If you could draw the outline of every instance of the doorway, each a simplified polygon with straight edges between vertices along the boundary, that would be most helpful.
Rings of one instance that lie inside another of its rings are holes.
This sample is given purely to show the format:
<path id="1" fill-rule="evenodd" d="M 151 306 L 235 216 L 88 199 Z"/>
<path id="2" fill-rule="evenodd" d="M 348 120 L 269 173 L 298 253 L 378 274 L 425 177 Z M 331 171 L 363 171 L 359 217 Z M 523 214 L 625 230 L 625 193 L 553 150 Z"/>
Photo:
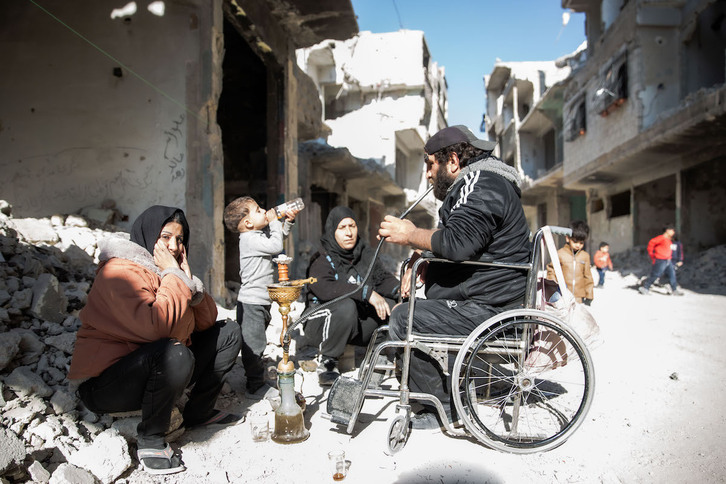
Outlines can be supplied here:
<path id="1" fill-rule="evenodd" d="M 266 66 L 231 23 L 224 19 L 224 56 L 222 68 L 223 74 L 222 92 L 219 100 L 217 120 L 222 132 L 222 145 L 224 160 L 224 206 L 239 196 L 251 196 L 263 207 L 268 207 L 267 192 L 268 181 L 267 134 L 267 102 L 268 98 Z M 239 257 L 238 234 L 225 229 L 225 269 L 224 280 L 239 282 Z"/>

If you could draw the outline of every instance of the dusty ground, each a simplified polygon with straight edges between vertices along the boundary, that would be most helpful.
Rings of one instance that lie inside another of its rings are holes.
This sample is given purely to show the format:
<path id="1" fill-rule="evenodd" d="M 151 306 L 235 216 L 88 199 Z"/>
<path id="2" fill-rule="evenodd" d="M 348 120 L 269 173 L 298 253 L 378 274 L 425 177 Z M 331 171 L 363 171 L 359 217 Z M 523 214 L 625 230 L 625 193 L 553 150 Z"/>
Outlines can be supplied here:
<path id="1" fill-rule="evenodd" d="M 724 378 L 726 357 L 722 348 L 726 335 L 726 297 L 710 289 L 687 290 L 684 297 L 661 295 L 642 296 L 632 288 L 637 278 L 610 273 L 605 289 L 598 289 L 591 309 L 601 327 L 606 343 L 593 353 L 597 378 L 595 399 L 585 422 L 569 441 L 551 452 L 524 456 L 500 453 L 486 448 L 471 440 L 451 438 L 438 431 L 413 431 L 406 447 L 393 457 L 384 454 L 388 417 L 394 414 L 394 406 L 381 400 L 368 400 L 352 436 L 322 417 L 328 393 L 319 388 L 314 373 L 305 379 L 301 389 L 307 400 L 306 425 L 312 434 L 306 442 L 290 445 L 251 442 L 248 423 L 214 432 L 203 430 L 187 431 L 173 446 L 180 448 L 188 470 L 184 473 L 153 480 L 137 469 L 126 478 L 129 483 L 155 482 L 210 483 L 280 482 L 309 483 L 333 482 L 328 470 L 326 452 L 342 448 L 351 464 L 345 482 L 412 483 L 626 482 L 726 482 L 726 423 Z M 239 412 L 267 410 L 272 423 L 274 419 L 268 403 L 238 399 L 233 391 L 222 398 L 218 405 Z M 236 370 L 231 381 L 232 390 L 240 390 L 244 380 Z"/>

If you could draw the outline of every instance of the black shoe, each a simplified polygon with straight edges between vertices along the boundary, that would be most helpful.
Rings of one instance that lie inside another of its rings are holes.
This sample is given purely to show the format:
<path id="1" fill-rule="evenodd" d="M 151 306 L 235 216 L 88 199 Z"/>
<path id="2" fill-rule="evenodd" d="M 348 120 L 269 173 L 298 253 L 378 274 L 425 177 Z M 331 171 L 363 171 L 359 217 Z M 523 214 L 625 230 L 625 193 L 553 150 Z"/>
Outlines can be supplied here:
<path id="1" fill-rule="evenodd" d="M 419 430 L 427 430 L 440 429 L 442 425 L 437 417 L 434 413 L 427 411 L 422 411 L 411 416 L 411 423 L 412 429 Z"/>
<path id="2" fill-rule="evenodd" d="M 337 359 L 328 357 L 323 357 L 317 368 L 318 380 L 319 386 L 330 386 L 339 378 L 340 372 L 337 366 Z"/>

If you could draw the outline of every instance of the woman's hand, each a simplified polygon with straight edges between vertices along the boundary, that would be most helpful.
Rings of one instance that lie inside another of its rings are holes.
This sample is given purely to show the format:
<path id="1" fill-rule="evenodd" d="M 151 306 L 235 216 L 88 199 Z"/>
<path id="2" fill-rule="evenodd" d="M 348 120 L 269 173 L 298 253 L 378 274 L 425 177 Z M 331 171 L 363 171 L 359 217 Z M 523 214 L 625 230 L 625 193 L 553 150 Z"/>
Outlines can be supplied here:
<path id="1" fill-rule="evenodd" d="M 384 321 L 391 313 L 391 309 L 388 304 L 386 300 L 381 295 L 374 291 L 370 295 L 368 302 L 373 305 L 379 318 Z"/>
<path id="2" fill-rule="evenodd" d="M 163 271 L 167 269 L 174 268 L 181 268 L 178 262 L 171 253 L 167 247 L 161 239 L 158 239 L 154 247 L 154 253 L 153 255 L 155 264 Z M 185 255 L 183 260 L 186 260 Z"/>
<path id="3" fill-rule="evenodd" d="M 186 248 L 182 244 L 180 256 L 179 266 L 185 273 L 192 280 L 192 275 L 188 261 L 186 252 Z"/>

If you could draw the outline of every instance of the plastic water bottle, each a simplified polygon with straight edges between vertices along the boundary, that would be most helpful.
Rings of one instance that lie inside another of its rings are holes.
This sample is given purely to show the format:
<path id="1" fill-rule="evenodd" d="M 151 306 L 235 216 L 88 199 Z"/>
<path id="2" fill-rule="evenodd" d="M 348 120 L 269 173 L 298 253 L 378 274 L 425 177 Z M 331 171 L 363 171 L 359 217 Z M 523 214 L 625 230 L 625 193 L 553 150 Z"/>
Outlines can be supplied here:
<path id="1" fill-rule="evenodd" d="M 280 219 L 286 216 L 289 211 L 294 210 L 301 211 L 304 207 L 304 203 L 301 198 L 297 198 L 290 201 L 282 203 L 274 208 L 277 218 Z"/>

